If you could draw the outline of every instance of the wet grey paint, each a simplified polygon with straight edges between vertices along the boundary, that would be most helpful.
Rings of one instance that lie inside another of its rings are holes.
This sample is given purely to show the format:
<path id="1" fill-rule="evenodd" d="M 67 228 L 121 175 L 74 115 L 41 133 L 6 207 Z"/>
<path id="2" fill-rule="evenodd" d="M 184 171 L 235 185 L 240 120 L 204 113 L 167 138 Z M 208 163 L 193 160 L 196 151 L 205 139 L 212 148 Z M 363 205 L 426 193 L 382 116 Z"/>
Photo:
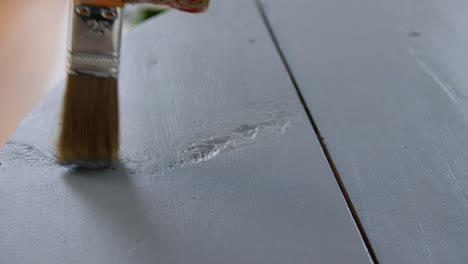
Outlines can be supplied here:
<path id="1" fill-rule="evenodd" d="M 468 55 L 466 30 L 468 5 L 467 1 L 405 0 L 359 0 L 355 1 L 321 0 L 265 1 L 264 6 L 274 32 L 342 178 L 381 263 L 468 263 L 468 99 Z"/>
<path id="2" fill-rule="evenodd" d="M 209 13 L 198 16 L 169 12 L 134 29 L 123 42 L 120 96 L 121 100 L 122 158 L 113 168 L 99 171 L 73 171 L 55 164 L 53 157 L 53 142 L 64 84 L 59 84 L 45 99 L 43 103 L 23 121 L 8 144 L 0 152 L 0 263 L 110 263 L 114 264 L 125 263 L 257 263 L 370 263 L 369 257 L 343 198 L 290 81 L 253 2 L 245 0 L 215 1 Z M 248 43 L 250 38 L 255 38 L 255 44 Z"/>

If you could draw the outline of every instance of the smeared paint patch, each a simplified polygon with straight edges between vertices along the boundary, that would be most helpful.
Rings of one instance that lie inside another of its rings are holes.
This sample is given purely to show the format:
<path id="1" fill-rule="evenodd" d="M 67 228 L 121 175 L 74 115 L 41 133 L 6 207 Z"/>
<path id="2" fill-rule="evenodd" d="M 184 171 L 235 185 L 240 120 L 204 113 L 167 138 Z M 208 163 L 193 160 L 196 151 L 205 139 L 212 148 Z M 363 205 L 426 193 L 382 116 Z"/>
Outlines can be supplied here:
<path id="1" fill-rule="evenodd" d="M 161 162 L 161 156 L 158 152 L 158 149 L 152 148 L 151 149 L 147 149 L 143 151 L 132 150 L 128 150 L 121 153 L 121 162 L 125 164 L 127 170 L 130 175 L 139 174 L 152 174 L 160 170 Z"/>
<path id="2" fill-rule="evenodd" d="M 218 125 L 189 134 L 179 140 L 175 140 L 169 153 L 161 153 L 159 147 L 151 147 L 144 150 L 132 149 L 123 150 L 120 155 L 120 160 L 125 166 L 130 175 L 161 175 L 175 168 L 209 161 L 222 154 L 273 136 L 285 133 L 290 126 L 294 115 L 287 111 L 278 110 L 239 119 L 234 122 Z M 8 142 L 0 152 L 8 153 L 5 157 L 9 160 L 17 160 L 26 161 L 33 166 L 41 166 L 46 167 L 64 165 L 70 169 L 111 169 L 115 162 L 103 161 L 84 161 L 78 160 L 65 164 L 58 163 L 56 158 L 53 154 L 42 151 L 35 147 L 27 144 L 16 142 Z M 279 105 L 273 104 L 274 109 L 283 109 Z"/>
<path id="3" fill-rule="evenodd" d="M 16 160 L 26 161 L 26 164 L 36 164 L 49 165 L 55 163 L 55 157 L 38 149 L 33 146 L 26 144 L 18 142 L 12 141 L 8 141 L 5 145 L 0 151 L 0 152 L 8 152 L 9 155 L 5 155 L 4 158 L 11 161 Z"/>
<path id="4" fill-rule="evenodd" d="M 130 175 L 137 174 L 141 175 L 158 176 L 178 168 L 210 161 L 218 156 L 241 147 L 252 144 L 272 136 L 279 135 L 286 132 L 291 125 L 294 115 L 289 112 L 283 111 L 278 111 L 257 115 L 259 116 L 242 118 L 234 122 L 220 125 L 190 133 L 177 140 L 173 144 L 175 148 L 171 148 L 170 152 L 162 153 L 160 148 L 154 147 L 143 150 L 129 150 L 121 152 L 121 160 L 125 165 Z"/>
<path id="5" fill-rule="evenodd" d="M 260 139 L 266 137 L 284 133 L 291 125 L 290 115 L 285 112 L 277 112 L 260 116 L 254 120 L 236 125 L 219 127 L 206 131 L 206 135 L 200 136 L 186 144 L 182 148 L 178 153 L 177 159 L 170 164 L 171 168 L 178 166 L 182 167 L 188 164 L 195 164 L 208 161 L 223 153 L 230 151 L 245 145 L 251 144 Z"/>
<path id="6" fill-rule="evenodd" d="M 259 133 L 259 132 L 263 132 L 267 130 L 270 130 L 270 132 L 274 132 L 283 133 L 290 127 L 290 121 L 288 120 L 268 120 L 268 121 L 257 123 L 259 124 L 243 124 L 233 130 L 235 132 L 240 134 L 245 137 L 252 138 L 250 139 L 255 139 Z"/>
<path id="7" fill-rule="evenodd" d="M 179 153 L 178 161 L 173 164 L 178 164 L 182 165 L 188 163 L 198 163 L 210 160 L 217 156 L 220 152 L 234 147 L 235 142 L 233 138 L 229 136 L 215 137 L 209 137 L 198 142 L 195 142 Z"/>
<path id="8" fill-rule="evenodd" d="M 10 155 L 6 155 L 6 158 L 12 161 L 14 160 L 19 161 L 26 162 L 26 164 L 37 166 L 44 166 L 59 165 L 64 166 L 68 168 L 75 169 L 101 169 L 108 168 L 112 165 L 112 161 L 96 161 L 76 160 L 64 163 L 65 162 L 59 162 L 54 155 L 40 150 L 34 146 L 23 143 L 12 141 L 5 143 L 5 148 L 0 151 L 8 151 Z"/>

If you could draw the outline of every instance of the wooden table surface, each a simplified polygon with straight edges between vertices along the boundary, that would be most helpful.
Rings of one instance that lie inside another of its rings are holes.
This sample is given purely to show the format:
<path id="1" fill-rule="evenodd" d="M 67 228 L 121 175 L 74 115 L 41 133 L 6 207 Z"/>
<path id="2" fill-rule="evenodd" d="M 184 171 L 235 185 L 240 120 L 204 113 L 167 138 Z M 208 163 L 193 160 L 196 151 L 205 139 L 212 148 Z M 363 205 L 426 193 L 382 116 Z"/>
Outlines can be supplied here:
<path id="1" fill-rule="evenodd" d="M 323 145 L 329 153 L 337 174 L 344 184 L 377 257 L 383 263 L 468 263 L 468 44 L 468 2 L 455 0 L 442 1 L 432 0 L 384 0 L 380 1 L 366 0 L 347 1 L 333 0 L 298 1 L 262 0 L 263 8 L 288 66 L 323 139 Z"/>
<path id="2" fill-rule="evenodd" d="M 128 32 L 123 42 L 120 90 L 122 143 L 121 160 L 111 169 L 99 171 L 74 171 L 54 163 L 54 143 L 64 82 L 54 87 L 41 103 L 20 125 L 6 145 L 0 151 L 0 258 L 0 263 L 287 263 L 468 263 L 468 107 L 468 78 L 465 72 L 468 61 L 466 16 L 468 5 L 461 1 L 412 0 L 350 1 L 328 0 L 225 0 L 213 1 L 210 11 L 199 16 L 172 11 L 150 20 Z"/>

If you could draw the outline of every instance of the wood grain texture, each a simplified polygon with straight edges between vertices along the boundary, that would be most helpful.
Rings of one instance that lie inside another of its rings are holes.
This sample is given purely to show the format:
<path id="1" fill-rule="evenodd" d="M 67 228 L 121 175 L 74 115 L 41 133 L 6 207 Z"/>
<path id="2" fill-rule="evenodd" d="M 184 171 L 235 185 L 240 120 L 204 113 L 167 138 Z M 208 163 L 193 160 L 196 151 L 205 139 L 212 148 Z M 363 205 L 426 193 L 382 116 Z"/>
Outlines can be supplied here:
<path id="1" fill-rule="evenodd" d="M 264 1 L 263 6 L 280 46 L 349 193 L 372 244 L 381 263 L 468 263 L 468 79 L 466 71 L 468 65 L 466 1 L 435 1 L 430 0 L 394 1 L 380 1 L 360 0 L 354 1 L 322 0 Z"/>
<path id="2" fill-rule="evenodd" d="M 287 74 L 253 2 L 246 0 L 214 1 L 209 13 L 198 16 L 169 12 L 138 27 L 128 34 L 123 44 L 120 92 L 122 144 L 121 162 L 112 169 L 100 171 L 73 171 L 54 164 L 52 147 L 63 88 L 62 83 L 48 95 L 42 104 L 23 121 L 13 136 L 0 152 L 0 263 L 182 263 L 282 263 L 371 263 L 368 254 Z"/>

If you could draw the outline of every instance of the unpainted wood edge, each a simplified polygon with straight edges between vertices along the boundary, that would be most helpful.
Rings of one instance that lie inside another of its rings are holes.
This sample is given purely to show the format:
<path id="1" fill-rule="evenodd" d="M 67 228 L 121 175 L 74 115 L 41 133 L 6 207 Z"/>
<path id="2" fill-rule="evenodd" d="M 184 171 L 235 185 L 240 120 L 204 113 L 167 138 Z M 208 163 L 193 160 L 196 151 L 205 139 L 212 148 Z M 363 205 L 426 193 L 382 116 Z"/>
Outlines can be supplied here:
<path id="1" fill-rule="evenodd" d="M 379 264 L 379 262 L 369 238 L 359 217 L 347 190 L 335 164 L 331 156 L 324 139 L 309 109 L 291 69 L 283 52 L 279 44 L 279 41 L 274 33 L 273 29 L 260 0 L 255 0 L 257 8 L 279 55 L 283 63 L 294 86 L 298 96 L 305 111 L 317 137 L 324 154 L 341 191 L 348 207 L 357 226 L 360 234 L 363 240 L 371 258 L 374 263 Z"/>

